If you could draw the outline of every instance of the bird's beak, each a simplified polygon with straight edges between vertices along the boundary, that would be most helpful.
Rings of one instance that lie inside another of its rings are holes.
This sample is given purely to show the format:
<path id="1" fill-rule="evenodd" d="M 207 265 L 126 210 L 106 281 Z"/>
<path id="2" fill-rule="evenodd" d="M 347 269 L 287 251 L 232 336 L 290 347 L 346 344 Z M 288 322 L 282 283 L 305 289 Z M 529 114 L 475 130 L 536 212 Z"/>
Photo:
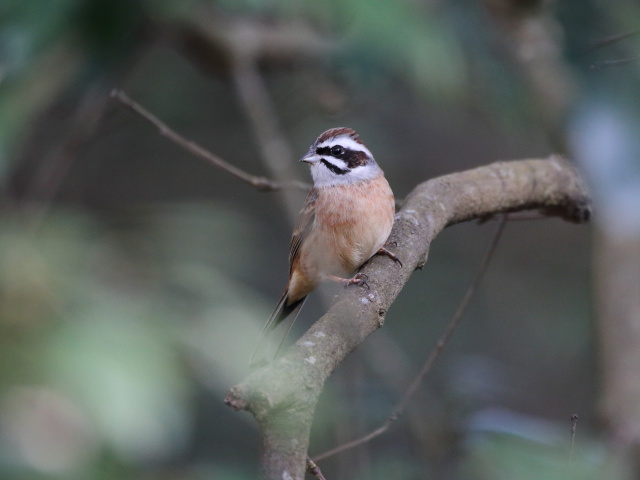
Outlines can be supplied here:
<path id="1" fill-rule="evenodd" d="M 301 162 L 312 164 L 318 162 L 320 158 L 313 150 L 310 150 L 305 156 L 300 159 Z"/>

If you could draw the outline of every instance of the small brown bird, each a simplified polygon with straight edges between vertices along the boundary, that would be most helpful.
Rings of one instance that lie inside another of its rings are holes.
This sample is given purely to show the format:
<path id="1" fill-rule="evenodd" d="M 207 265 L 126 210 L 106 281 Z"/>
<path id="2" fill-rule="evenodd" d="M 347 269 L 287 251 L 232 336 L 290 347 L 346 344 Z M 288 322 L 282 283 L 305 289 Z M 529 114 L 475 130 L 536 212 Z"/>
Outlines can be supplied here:
<path id="1" fill-rule="evenodd" d="M 360 275 L 348 278 L 370 258 L 377 253 L 383 253 L 402 265 L 396 256 L 384 248 L 393 224 L 395 208 L 393 193 L 381 169 L 368 149 L 362 142 L 355 131 L 349 128 L 333 128 L 323 133 L 314 141 L 306 155 L 300 161 L 310 164 L 314 185 L 307 197 L 292 235 L 289 258 L 290 274 L 288 283 L 274 311 L 264 327 L 261 337 L 302 306 L 307 296 L 323 281 L 337 281 L 344 285 L 367 284 Z"/>

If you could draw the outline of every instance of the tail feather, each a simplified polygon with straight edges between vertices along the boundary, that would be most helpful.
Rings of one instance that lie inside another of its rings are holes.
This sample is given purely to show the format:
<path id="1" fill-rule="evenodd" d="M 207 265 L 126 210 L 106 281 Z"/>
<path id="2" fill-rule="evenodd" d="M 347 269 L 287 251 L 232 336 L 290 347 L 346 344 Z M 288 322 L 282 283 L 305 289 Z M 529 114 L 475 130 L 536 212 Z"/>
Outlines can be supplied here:
<path id="1" fill-rule="evenodd" d="M 278 354 L 292 326 L 295 321 L 300 310 L 306 299 L 305 297 L 289 305 L 286 304 L 288 291 L 286 289 L 265 325 L 260 335 L 256 346 L 250 358 L 250 365 L 254 366 L 260 363 L 257 359 L 257 355 L 261 348 L 268 332 L 274 329 L 283 321 L 288 317 L 295 312 L 295 315 L 274 356 Z"/>

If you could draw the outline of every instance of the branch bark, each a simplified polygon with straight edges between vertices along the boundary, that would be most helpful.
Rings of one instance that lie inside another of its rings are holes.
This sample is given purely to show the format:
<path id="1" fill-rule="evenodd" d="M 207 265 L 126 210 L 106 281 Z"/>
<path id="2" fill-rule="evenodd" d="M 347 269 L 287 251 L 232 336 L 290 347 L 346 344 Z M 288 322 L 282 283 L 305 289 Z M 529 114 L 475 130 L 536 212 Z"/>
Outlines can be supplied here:
<path id="1" fill-rule="evenodd" d="M 366 443 L 381 435 L 398 419 L 402 416 L 406 407 L 434 365 L 436 360 L 459 325 L 474 294 L 489 266 L 505 227 L 508 216 L 502 214 L 499 226 L 485 255 L 479 269 L 456 311 L 417 375 L 406 390 L 401 399 L 394 407 L 381 426 L 361 437 L 345 443 L 319 455 L 315 455 L 313 460 L 320 461 Z"/>
<path id="2" fill-rule="evenodd" d="M 383 325 L 388 310 L 414 270 L 422 268 L 426 262 L 431 242 L 447 226 L 474 219 L 483 219 L 496 214 L 528 209 L 540 209 L 545 215 L 556 216 L 578 223 L 588 220 L 590 213 L 588 193 L 580 177 L 568 163 L 558 156 L 548 158 L 495 163 L 490 165 L 433 179 L 418 185 L 408 197 L 397 215 L 390 240 L 397 242 L 396 254 L 403 260 L 403 269 L 384 256 L 376 256 L 363 267 L 362 272 L 368 276 L 369 290 L 351 287 L 345 289 L 338 295 L 327 313 L 314 324 L 286 353 L 271 364 L 254 372 L 228 392 L 225 402 L 236 410 L 246 410 L 253 414 L 262 431 L 262 475 L 268 479 L 303 479 L 311 425 L 317 400 L 328 377 L 346 356 L 351 352 L 370 334 Z"/>

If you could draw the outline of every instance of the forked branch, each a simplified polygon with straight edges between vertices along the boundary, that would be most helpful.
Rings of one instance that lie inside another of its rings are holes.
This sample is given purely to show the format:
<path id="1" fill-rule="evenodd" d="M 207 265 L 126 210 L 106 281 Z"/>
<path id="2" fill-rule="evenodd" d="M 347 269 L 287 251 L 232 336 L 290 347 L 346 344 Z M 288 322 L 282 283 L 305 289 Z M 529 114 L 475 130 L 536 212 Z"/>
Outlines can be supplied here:
<path id="1" fill-rule="evenodd" d="M 588 220 L 590 213 L 588 193 L 582 181 L 571 165 L 558 156 L 548 158 L 495 163 L 490 165 L 433 179 L 418 185 L 408 197 L 397 215 L 390 239 L 397 243 L 396 253 L 403 260 L 404 268 L 382 256 L 374 257 L 362 270 L 368 277 L 369 291 L 359 288 L 347 288 L 339 294 L 327 313 L 319 320 L 281 357 L 268 366 L 254 372 L 240 384 L 231 389 L 225 400 L 229 406 L 251 412 L 261 427 L 263 438 L 262 468 L 264 479 L 304 478 L 310 429 L 318 397 L 327 378 L 346 356 L 383 323 L 388 310 L 414 270 L 425 265 L 432 240 L 447 226 L 474 219 L 483 219 L 500 213 L 536 209 L 549 216 L 556 216 L 578 223 Z"/>

